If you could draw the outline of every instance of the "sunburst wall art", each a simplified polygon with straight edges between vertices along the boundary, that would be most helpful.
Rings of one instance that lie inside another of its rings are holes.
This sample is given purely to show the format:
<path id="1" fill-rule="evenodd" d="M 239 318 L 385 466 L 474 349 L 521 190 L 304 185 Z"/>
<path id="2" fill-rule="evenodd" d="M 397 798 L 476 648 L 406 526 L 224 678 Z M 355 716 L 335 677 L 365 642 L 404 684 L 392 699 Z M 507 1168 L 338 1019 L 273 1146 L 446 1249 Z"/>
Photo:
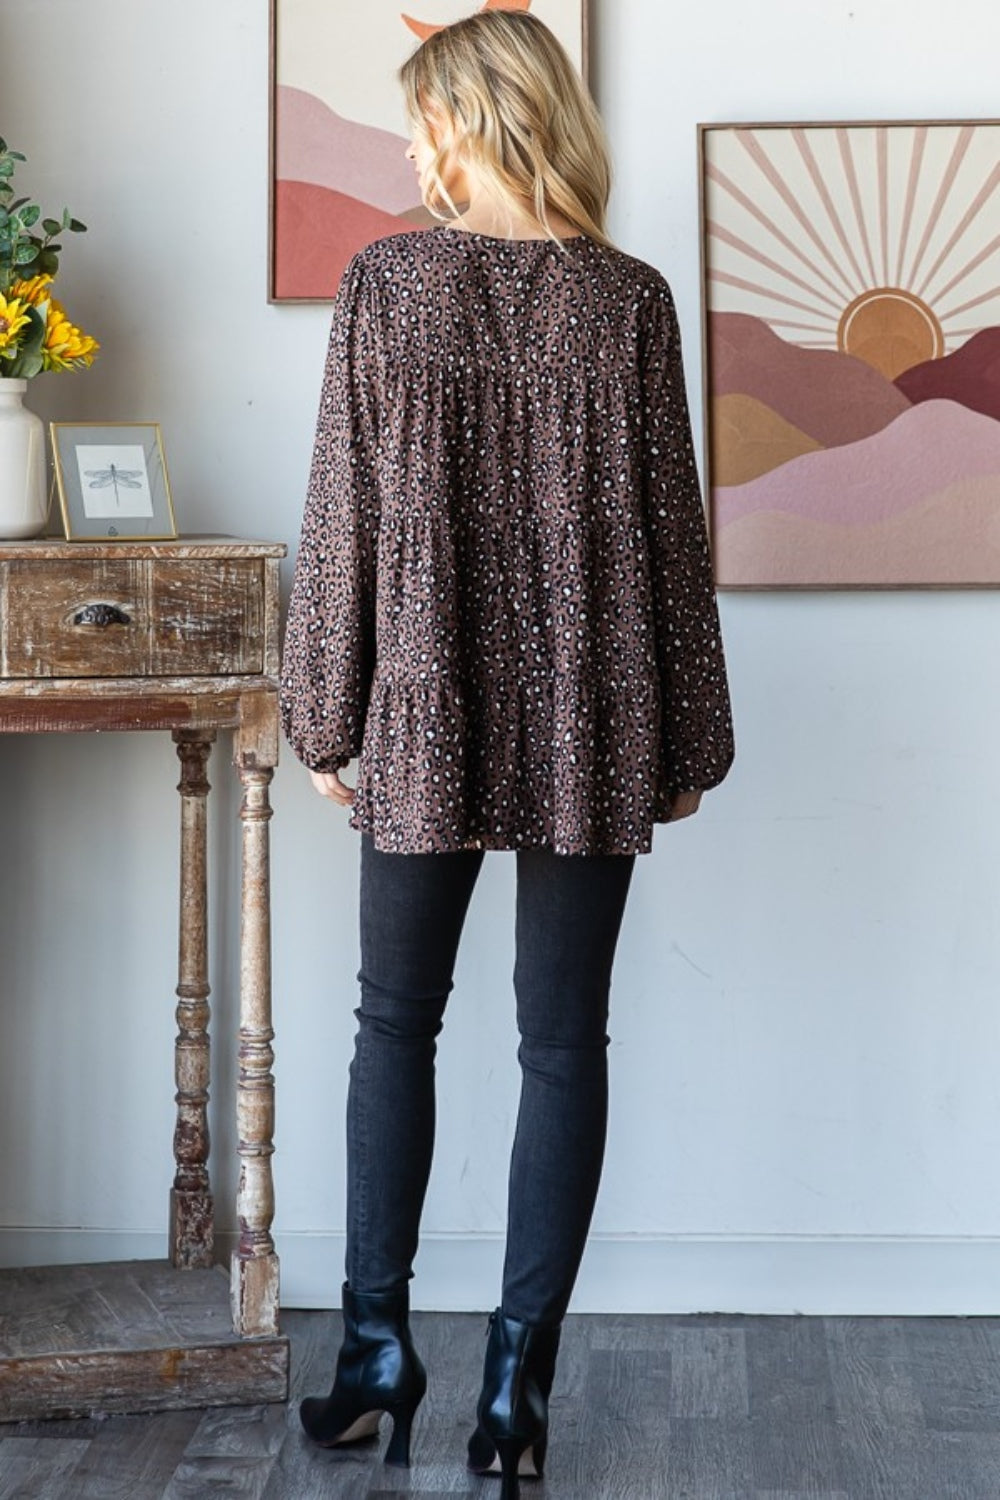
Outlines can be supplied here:
<path id="1" fill-rule="evenodd" d="M 464 0 L 368 0 L 355 4 L 331 4 L 329 0 L 271 0 L 270 301 L 325 301 L 333 298 L 346 264 L 357 250 L 376 238 L 437 223 L 423 207 L 413 164 L 404 157 L 410 140 L 396 71 L 415 47 L 431 33 L 480 9 L 530 10 L 556 34 L 582 75 L 586 77 L 586 0 L 483 0 L 477 5 Z"/>
<path id="2" fill-rule="evenodd" d="M 706 364 L 707 483 L 717 581 L 728 587 L 888 587 L 993 585 L 1000 582 L 1000 122 L 701 126 L 700 134 Z"/>

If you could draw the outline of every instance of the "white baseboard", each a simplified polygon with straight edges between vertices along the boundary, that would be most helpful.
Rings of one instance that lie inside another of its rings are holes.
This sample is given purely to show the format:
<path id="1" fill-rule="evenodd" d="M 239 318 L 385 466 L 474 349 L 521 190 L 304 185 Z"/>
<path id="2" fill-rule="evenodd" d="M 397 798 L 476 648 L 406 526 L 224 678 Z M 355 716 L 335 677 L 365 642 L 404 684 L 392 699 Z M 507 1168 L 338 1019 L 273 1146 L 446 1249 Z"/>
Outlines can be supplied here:
<path id="1" fill-rule="evenodd" d="M 570 1310 L 577 1312 L 730 1312 L 754 1314 L 994 1316 L 1000 1314 L 1000 1239 L 984 1237 L 784 1237 L 592 1236 Z M 412 1305 L 419 1310 L 486 1311 L 498 1302 L 502 1254 L 499 1235 L 428 1235 L 423 1240 L 412 1287 Z M 167 1236 L 161 1232 L 31 1228 L 0 1230 L 0 1267 L 165 1257 Z M 343 1234 L 295 1232 L 276 1236 L 281 1265 L 281 1303 L 288 1308 L 339 1307 L 344 1257 Z M 227 1260 L 236 1236 L 218 1235 L 219 1260 Z"/>
<path id="2" fill-rule="evenodd" d="M 140 1259 L 165 1259 L 168 1253 L 167 1231 L 120 1230 L 32 1227 L 20 1228 L 0 1228 L 0 1269 L 19 1267 Z"/>

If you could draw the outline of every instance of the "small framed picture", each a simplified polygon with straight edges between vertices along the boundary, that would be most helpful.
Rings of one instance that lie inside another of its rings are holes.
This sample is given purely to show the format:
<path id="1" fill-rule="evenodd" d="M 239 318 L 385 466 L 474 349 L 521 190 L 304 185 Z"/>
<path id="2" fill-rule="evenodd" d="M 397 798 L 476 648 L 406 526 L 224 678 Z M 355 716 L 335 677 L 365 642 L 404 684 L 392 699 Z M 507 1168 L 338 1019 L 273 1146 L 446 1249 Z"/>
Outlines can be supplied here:
<path id="1" fill-rule="evenodd" d="M 57 485 L 66 540 L 119 539 L 123 540 L 168 539 L 177 535 L 160 430 L 157 423 L 77 423 L 51 422 L 50 428 Z"/>

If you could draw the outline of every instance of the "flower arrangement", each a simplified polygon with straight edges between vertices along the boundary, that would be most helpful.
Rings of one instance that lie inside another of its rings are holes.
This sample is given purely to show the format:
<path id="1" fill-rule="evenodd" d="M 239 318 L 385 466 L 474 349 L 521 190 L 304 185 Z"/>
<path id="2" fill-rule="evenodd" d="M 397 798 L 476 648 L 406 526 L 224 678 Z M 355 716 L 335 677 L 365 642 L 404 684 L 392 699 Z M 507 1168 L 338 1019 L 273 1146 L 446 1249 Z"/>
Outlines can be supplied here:
<path id="1" fill-rule="evenodd" d="M 62 304 L 51 294 L 62 245 L 53 242 L 64 232 L 83 232 L 87 227 L 64 210 L 61 219 L 42 218 L 40 206 L 24 198 L 13 199 L 13 178 L 17 163 L 27 160 L 22 153 L 10 150 L 0 138 L 0 378 L 29 378 L 46 370 L 70 370 L 90 366 L 100 345 L 71 322 Z"/>

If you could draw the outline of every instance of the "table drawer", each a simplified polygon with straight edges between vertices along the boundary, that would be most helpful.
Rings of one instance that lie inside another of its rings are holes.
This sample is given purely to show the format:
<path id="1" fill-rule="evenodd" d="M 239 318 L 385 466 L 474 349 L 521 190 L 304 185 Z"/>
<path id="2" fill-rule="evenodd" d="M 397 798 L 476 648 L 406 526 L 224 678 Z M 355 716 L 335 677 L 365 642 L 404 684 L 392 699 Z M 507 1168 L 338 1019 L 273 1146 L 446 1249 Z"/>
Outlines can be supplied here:
<path id="1" fill-rule="evenodd" d="M 118 558 L 48 562 L 12 560 L 0 565 L 0 675 L 12 678 L 62 678 L 255 674 L 264 670 L 264 576 L 262 559 L 239 557 L 205 559 Z"/>

